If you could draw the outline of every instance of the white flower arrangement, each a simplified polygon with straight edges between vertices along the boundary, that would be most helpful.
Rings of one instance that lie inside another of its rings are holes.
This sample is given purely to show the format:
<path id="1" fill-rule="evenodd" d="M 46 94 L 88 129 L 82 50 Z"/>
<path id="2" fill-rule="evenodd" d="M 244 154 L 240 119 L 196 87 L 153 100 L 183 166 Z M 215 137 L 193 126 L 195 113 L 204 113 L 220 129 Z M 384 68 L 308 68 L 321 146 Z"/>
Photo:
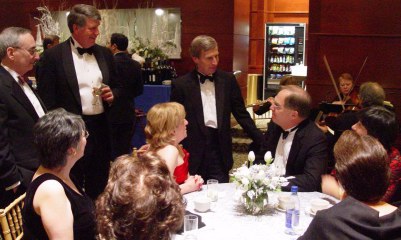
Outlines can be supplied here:
<path id="1" fill-rule="evenodd" d="M 268 191 L 281 191 L 281 185 L 287 181 L 287 179 L 278 175 L 276 169 L 271 164 L 273 160 L 270 150 L 264 156 L 265 164 L 253 164 L 256 156 L 252 150 L 248 155 L 248 161 L 244 163 L 241 167 L 235 169 L 231 175 L 231 180 L 240 187 L 242 201 L 247 211 L 254 214 L 260 213 L 264 209 L 268 202 Z M 249 161 L 250 168 L 247 166 Z"/>

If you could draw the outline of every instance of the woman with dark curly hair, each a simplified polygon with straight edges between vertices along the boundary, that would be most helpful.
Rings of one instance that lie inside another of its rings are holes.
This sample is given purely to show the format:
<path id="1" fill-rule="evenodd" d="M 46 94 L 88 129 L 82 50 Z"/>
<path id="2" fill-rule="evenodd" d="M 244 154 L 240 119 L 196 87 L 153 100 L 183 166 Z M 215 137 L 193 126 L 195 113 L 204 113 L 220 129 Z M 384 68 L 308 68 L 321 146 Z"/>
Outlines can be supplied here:
<path id="1" fill-rule="evenodd" d="M 182 225 L 185 209 L 182 196 L 179 187 L 172 179 L 169 171 L 165 163 L 157 157 L 148 153 L 138 156 L 134 156 L 124 155 L 120 157 L 112 164 L 107 185 L 104 191 L 96 201 L 96 211 L 97 227 L 99 235 L 99 239 L 129 240 L 156 239 L 170 239 L 170 235 L 180 229 Z"/>
<path id="2" fill-rule="evenodd" d="M 184 150 L 179 144 L 182 140 L 186 138 L 187 134 L 186 126 L 188 123 L 185 117 L 185 112 L 184 108 L 180 103 L 172 102 L 155 104 L 147 113 L 147 124 L 145 128 L 146 139 L 149 145 L 148 150 L 156 154 L 166 162 L 171 174 L 180 186 L 182 194 L 198 190 L 200 190 L 203 183 L 202 177 L 197 175 L 191 177 L 188 173 L 188 169 L 189 153 Z"/>
<path id="3" fill-rule="evenodd" d="M 387 203 L 382 199 L 387 190 L 390 179 L 390 170 L 387 160 L 387 152 L 380 142 L 373 137 L 368 135 L 362 136 L 353 131 L 347 130 L 340 137 L 334 148 L 334 154 L 336 161 L 337 178 L 343 190 L 341 194 L 342 201 L 329 209 L 318 211 L 316 215 L 304 235 L 298 239 L 312 240 L 317 239 L 400 239 L 401 219 L 401 209 Z"/>

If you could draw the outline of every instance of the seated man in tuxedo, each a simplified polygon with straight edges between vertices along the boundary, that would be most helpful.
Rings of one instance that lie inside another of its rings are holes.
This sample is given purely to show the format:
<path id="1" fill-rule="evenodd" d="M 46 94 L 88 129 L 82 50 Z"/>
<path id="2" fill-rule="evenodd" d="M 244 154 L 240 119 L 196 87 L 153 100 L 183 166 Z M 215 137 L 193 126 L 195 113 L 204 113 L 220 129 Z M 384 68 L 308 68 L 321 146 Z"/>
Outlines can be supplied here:
<path id="1" fill-rule="evenodd" d="M 274 165 L 280 173 L 288 179 L 289 184 L 281 188 L 285 191 L 289 191 L 292 185 L 298 186 L 300 191 L 320 191 L 321 177 L 326 171 L 327 163 L 327 145 L 326 138 L 322 131 L 308 118 L 311 107 L 311 98 L 308 93 L 298 86 L 291 85 L 287 86 L 283 86 L 272 102 L 271 108 L 272 112 L 272 121 L 268 126 L 264 141 L 260 150 L 257 154 L 255 163 L 263 163 L 263 155 L 270 150 L 274 158 Z"/>

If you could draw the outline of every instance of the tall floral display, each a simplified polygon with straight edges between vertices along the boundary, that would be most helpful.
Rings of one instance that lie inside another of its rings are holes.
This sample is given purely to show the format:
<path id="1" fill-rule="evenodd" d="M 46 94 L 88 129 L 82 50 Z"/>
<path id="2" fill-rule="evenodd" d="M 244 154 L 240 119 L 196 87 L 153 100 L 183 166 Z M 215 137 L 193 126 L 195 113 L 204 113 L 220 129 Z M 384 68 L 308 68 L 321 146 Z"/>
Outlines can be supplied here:
<path id="1" fill-rule="evenodd" d="M 285 178 L 279 176 L 275 168 L 271 163 L 273 160 L 272 156 L 270 152 L 266 152 L 265 157 L 264 155 L 265 164 L 253 164 L 256 156 L 252 150 L 248 155 L 248 161 L 234 171 L 231 175 L 232 181 L 237 184 L 241 193 L 241 201 L 247 212 L 251 214 L 261 214 L 266 208 L 268 204 L 268 191 L 280 191 L 282 184 L 288 182 Z"/>

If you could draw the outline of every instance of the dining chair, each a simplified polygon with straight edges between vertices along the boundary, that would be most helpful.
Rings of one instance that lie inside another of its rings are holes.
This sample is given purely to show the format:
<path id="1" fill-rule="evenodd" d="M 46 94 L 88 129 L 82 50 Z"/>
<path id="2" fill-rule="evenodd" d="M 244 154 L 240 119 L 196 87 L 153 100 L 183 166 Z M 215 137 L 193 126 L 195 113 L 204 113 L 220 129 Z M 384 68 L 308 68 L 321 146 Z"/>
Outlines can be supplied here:
<path id="1" fill-rule="evenodd" d="M 20 196 L 16 199 L 4 209 L 0 209 L 0 220 L 3 237 L 4 240 L 18 240 L 22 239 L 23 235 L 22 220 L 22 215 L 21 211 L 23 207 L 26 194 L 24 192 L 24 194 Z"/>

